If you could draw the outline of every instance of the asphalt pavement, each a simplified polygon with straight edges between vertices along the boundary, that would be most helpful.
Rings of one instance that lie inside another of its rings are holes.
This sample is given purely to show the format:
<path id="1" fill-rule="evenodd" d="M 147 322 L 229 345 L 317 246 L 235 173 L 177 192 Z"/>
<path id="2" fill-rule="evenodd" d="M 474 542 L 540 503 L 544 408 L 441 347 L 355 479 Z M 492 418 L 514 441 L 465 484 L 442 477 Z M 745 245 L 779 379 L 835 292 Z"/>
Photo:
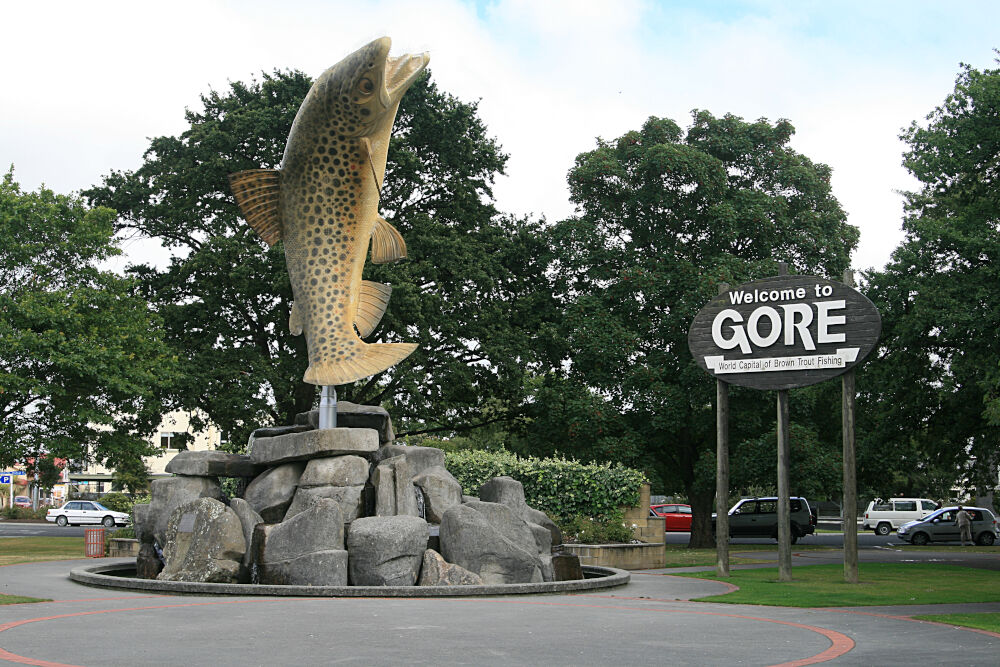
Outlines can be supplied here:
<path id="1" fill-rule="evenodd" d="M 217 667 L 279 664 L 538 665 L 676 664 L 691 665 L 972 665 L 999 664 L 1000 635 L 912 620 L 909 615 L 928 612 L 926 607 L 804 609 L 694 602 L 690 599 L 727 592 L 727 583 L 673 576 L 665 569 L 634 572 L 628 586 L 593 593 L 462 598 L 264 598 L 157 595 L 92 588 L 68 580 L 68 570 L 96 561 L 79 560 L 0 567 L 0 593 L 52 598 L 53 602 L 0 606 L 0 662 L 39 665 L 115 665 L 210 664 Z M 932 611 L 1000 611 L 1000 604 L 932 606 Z M 818 552 L 796 551 L 792 567 L 816 562 Z M 892 558 L 892 549 L 863 549 L 861 558 Z M 754 552 L 754 557 L 777 557 L 771 552 Z"/>

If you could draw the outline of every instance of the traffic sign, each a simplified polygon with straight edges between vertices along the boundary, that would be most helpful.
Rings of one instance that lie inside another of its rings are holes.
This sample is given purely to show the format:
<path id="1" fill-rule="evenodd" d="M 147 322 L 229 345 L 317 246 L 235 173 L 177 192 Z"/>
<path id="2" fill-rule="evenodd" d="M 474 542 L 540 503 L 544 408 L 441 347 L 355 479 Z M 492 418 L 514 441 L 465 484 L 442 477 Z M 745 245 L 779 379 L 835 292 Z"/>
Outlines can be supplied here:
<path id="1" fill-rule="evenodd" d="M 7 474 L 0 474 L 0 484 L 7 484 L 11 483 L 11 475 Z"/>

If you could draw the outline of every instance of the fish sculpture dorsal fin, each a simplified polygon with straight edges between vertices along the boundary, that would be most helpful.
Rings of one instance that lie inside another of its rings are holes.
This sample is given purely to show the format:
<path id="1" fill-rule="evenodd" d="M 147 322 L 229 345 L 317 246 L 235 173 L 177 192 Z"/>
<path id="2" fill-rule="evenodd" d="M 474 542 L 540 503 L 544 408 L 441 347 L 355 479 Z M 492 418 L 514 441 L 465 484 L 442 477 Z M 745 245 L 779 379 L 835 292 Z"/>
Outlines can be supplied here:
<path id="1" fill-rule="evenodd" d="M 376 264 L 392 262 L 406 257 L 406 247 L 405 242 L 399 232 L 382 217 L 378 215 L 373 230 L 371 240 L 371 261 Z"/>
<path id="2" fill-rule="evenodd" d="M 231 188 L 238 204 L 245 218 L 250 225 L 270 247 L 276 244 L 282 237 L 282 228 L 278 208 L 280 181 L 279 171 L 274 169 L 257 169 L 238 172 L 229 176 Z"/>
<path id="3" fill-rule="evenodd" d="M 355 319 L 355 324 L 362 338 L 369 336 L 375 329 L 385 312 L 392 289 L 389 285 L 366 280 L 361 282 L 358 307 Z"/>
<path id="4" fill-rule="evenodd" d="M 289 331 L 293 336 L 297 336 L 303 334 L 304 324 L 301 312 L 294 301 L 291 307 L 289 319 Z"/>

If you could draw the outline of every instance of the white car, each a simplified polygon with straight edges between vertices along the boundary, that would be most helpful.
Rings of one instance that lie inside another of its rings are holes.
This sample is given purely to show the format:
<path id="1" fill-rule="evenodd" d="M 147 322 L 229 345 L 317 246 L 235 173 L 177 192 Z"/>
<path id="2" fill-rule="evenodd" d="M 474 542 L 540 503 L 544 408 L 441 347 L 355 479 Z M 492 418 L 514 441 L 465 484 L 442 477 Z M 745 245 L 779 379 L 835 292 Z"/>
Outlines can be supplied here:
<path id="1" fill-rule="evenodd" d="M 67 502 L 60 508 L 49 509 L 46 514 L 46 521 L 54 522 L 59 526 L 86 524 L 101 524 L 107 528 L 112 528 L 117 525 L 124 526 L 130 522 L 130 514 L 111 510 L 95 501 L 75 500 Z"/>
<path id="2" fill-rule="evenodd" d="M 871 530 L 878 535 L 888 535 L 894 530 L 911 521 L 922 519 L 938 509 L 940 505 L 932 500 L 924 498 L 893 498 L 886 500 L 876 498 L 867 507 L 863 516 L 862 529 Z"/>

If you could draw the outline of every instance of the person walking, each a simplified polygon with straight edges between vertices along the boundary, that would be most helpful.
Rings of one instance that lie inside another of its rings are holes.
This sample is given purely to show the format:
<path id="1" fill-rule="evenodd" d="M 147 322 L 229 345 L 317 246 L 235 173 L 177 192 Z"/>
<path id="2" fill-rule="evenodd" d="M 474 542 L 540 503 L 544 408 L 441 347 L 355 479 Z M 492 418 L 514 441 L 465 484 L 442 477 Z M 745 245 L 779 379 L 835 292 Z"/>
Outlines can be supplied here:
<path id="1" fill-rule="evenodd" d="M 974 544 L 972 540 L 971 529 L 971 519 L 968 513 L 964 510 L 962 506 L 958 506 L 956 514 L 955 522 L 959 529 L 960 535 L 961 545 L 964 546 L 967 539 L 970 545 Z"/>

